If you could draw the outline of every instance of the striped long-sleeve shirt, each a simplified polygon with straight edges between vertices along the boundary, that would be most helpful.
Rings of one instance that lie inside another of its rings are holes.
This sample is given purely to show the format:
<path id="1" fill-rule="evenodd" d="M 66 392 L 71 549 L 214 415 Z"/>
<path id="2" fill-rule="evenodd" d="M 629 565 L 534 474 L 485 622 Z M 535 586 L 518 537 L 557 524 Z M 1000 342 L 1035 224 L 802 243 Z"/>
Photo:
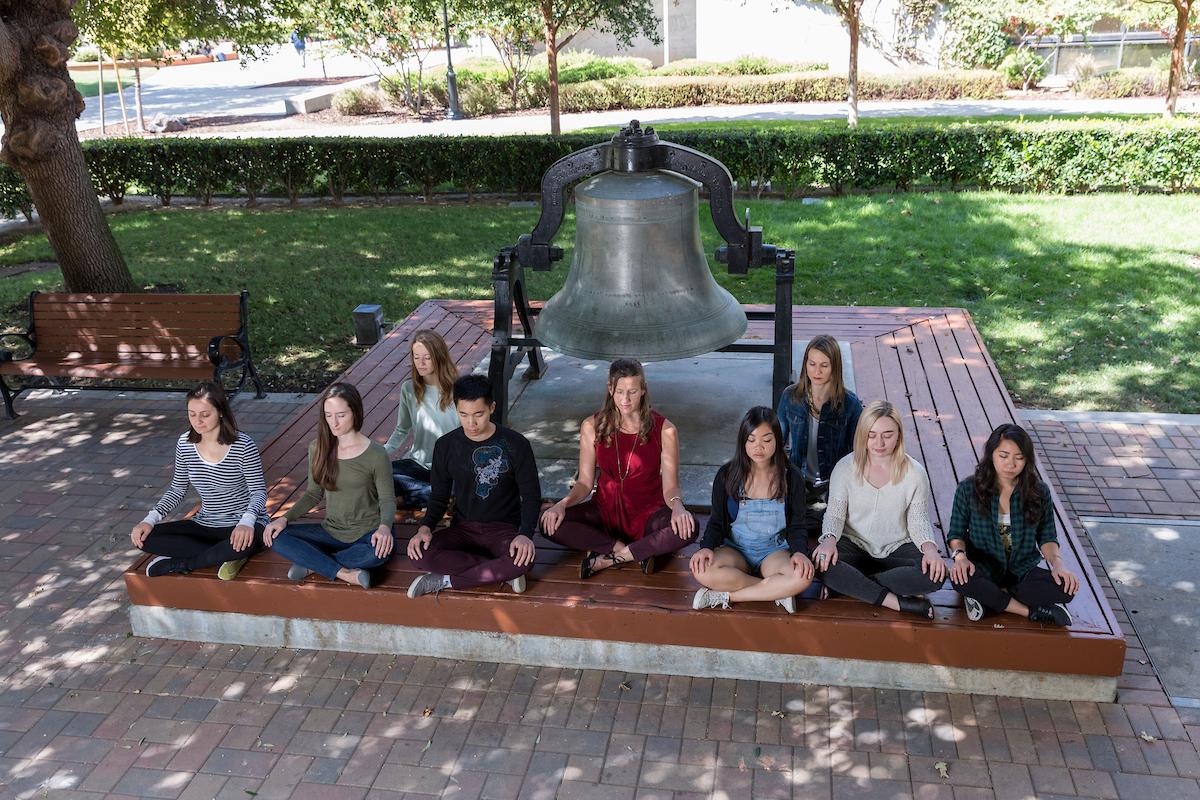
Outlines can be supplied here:
<path id="1" fill-rule="evenodd" d="M 215 464 L 205 461 L 184 432 L 177 441 L 174 470 L 170 485 L 158 503 L 149 512 L 143 521 L 153 525 L 158 524 L 182 502 L 189 484 L 197 490 L 201 500 L 201 508 L 192 519 L 199 524 L 212 527 L 252 526 L 256 523 L 266 524 L 268 520 L 265 507 L 266 489 L 259 450 L 252 438 L 240 431 L 237 438 L 223 459 Z"/>

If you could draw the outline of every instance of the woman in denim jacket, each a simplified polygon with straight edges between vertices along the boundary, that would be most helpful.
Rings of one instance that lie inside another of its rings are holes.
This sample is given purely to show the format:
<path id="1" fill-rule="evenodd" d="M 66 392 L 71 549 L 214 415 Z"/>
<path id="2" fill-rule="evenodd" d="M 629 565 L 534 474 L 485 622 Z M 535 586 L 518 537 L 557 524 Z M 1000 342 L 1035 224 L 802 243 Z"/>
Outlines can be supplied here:
<path id="1" fill-rule="evenodd" d="M 863 406 L 858 397 L 845 387 L 840 349 L 835 338 L 828 335 L 818 335 L 809 342 L 804 352 L 802 373 L 798 382 L 787 387 L 780 396 L 777 412 L 780 421 L 786 452 L 790 462 L 799 468 L 805 480 L 807 501 L 809 508 L 805 523 L 806 531 L 811 535 L 819 533 L 827 496 L 829 478 L 837 462 L 852 451 L 855 432 Z"/>

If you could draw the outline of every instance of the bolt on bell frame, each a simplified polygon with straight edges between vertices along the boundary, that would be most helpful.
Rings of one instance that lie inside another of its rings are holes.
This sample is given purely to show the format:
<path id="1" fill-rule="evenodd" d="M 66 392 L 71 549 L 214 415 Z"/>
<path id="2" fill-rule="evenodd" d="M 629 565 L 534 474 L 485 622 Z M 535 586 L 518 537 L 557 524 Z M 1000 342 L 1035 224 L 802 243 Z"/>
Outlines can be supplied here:
<path id="1" fill-rule="evenodd" d="M 774 310 L 746 311 L 747 319 L 774 321 L 774 343 L 735 342 L 715 352 L 773 353 L 772 387 L 769 405 L 773 408 L 790 379 L 792 359 L 792 294 L 796 251 L 762 243 L 762 227 L 750 226 L 748 210 L 745 225 L 738 221 L 733 205 L 733 181 L 727 168 L 719 161 L 699 151 L 659 139 L 651 126 L 643 130 L 636 119 L 606 142 L 582 149 L 557 160 L 544 174 L 541 187 L 541 215 L 532 233 L 520 236 L 516 245 L 503 247 L 493 261 L 494 317 L 489 374 L 496 404 L 495 421 L 503 425 L 508 415 L 508 382 L 520 362 L 528 356 L 529 365 L 523 377 L 538 380 L 546 369 L 534 321 L 538 311 L 530 307 L 525 289 L 524 270 L 549 271 L 564 255 L 563 248 L 551 244 L 564 218 L 567 190 L 577 181 L 605 171 L 632 173 L 663 169 L 695 180 L 708 190 L 710 211 L 716 229 L 725 243 L 714 252 L 718 262 L 726 265 L 729 274 L 746 274 L 752 268 L 774 265 L 776 290 Z M 523 330 L 522 336 L 514 332 L 513 318 L 514 310 Z"/>

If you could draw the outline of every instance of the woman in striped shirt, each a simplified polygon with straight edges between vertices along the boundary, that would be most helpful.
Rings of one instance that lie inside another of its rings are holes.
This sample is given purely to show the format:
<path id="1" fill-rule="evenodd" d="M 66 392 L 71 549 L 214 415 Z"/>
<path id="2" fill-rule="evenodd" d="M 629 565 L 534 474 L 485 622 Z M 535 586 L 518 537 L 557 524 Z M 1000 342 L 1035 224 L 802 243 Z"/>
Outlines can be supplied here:
<path id="1" fill-rule="evenodd" d="M 220 564 L 219 577 L 224 580 L 232 579 L 248 558 L 262 548 L 262 533 L 267 521 L 265 508 L 266 490 L 259 451 L 254 441 L 247 434 L 239 432 L 226 395 L 219 383 L 201 383 L 187 393 L 189 430 L 180 435 L 176 445 L 174 471 L 170 485 L 160 500 L 130 534 L 135 547 L 158 556 L 149 562 L 145 571 L 150 577 L 191 571 Z M 202 499 L 200 510 L 190 518 L 162 523 L 183 499 L 190 483 Z"/>

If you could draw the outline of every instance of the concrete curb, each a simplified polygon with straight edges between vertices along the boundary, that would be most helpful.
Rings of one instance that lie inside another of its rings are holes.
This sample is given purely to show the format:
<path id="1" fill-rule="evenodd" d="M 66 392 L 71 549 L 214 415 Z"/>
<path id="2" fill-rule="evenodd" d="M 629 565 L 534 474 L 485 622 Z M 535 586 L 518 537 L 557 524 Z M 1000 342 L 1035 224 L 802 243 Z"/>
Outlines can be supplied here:
<path id="1" fill-rule="evenodd" d="M 1145 425 L 1186 426 L 1200 426 L 1200 414 L 1168 414 L 1153 412 L 1066 411 L 1061 410 L 1018 409 L 1017 413 L 1020 418 L 1031 421 L 1085 422 L 1102 423 L 1121 423 Z"/>

